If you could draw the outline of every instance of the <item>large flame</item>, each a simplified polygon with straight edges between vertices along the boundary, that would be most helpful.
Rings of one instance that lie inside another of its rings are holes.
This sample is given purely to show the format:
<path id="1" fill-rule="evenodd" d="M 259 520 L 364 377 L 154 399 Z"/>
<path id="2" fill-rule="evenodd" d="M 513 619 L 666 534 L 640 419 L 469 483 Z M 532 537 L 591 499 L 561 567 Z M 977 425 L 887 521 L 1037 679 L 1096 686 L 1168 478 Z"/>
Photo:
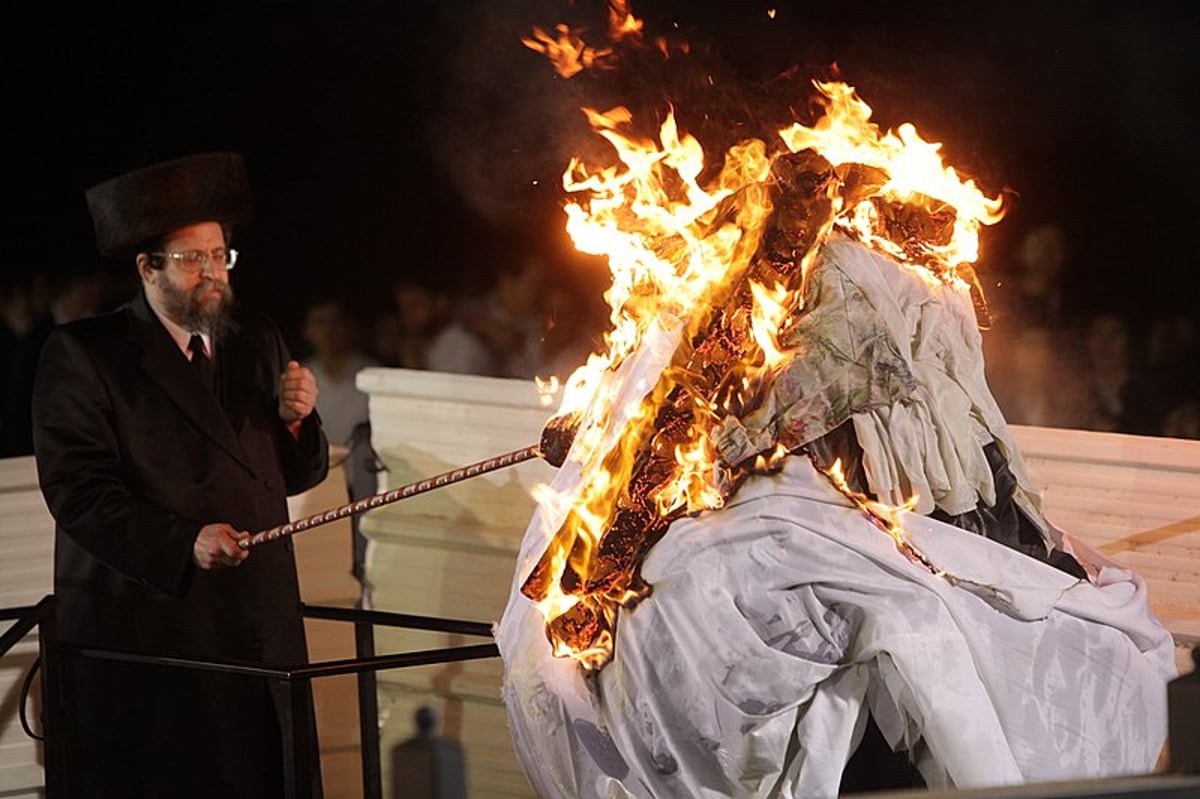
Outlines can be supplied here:
<path id="1" fill-rule="evenodd" d="M 681 132 L 670 112 L 653 139 L 634 135 L 628 110 L 584 111 L 593 130 L 613 147 L 613 161 L 598 167 L 574 158 L 565 172 L 567 230 L 579 250 L 608 258 L 613 282 L 606 294 L 612 321 L 605 352 L 596 354 L 566 382 L 561 414 L 577 413 L 581 421 L 569 457 L 581 466 L 581 482 L 567 496 L 540 486 L 536 495 L 546 519 L 553 519 L 548 548 L 521 588 L 543 612 L 556 655 L 573 657 L 587 668 L 600 668 L 612 655 L 618 609 L 649 592 L 638 573 L 641 559 L 675 517 L 720 507 L 737 484 L 740 471 L 719 461 L 711 435 L 724 416 L 751 411 L 778 369 L 796 355 L 782 348 L 780 330 L 800 315 L 806 273 L 835 224 L 864 243 L 928 273 L 929 279 L 958 281 L 956 269 L 978 257 L 978 228 L 1001 218 L 1002 206 L 940 161 L 939 145 L 924 141 L 910 124 L 883 134 L 870 120 L 870 110 L 845 83 L 817 83 L 827 114 L 810 128 L 797 124 L 778 132 L 791 154 L 811 150 L 835 179 L 812 194 L 829 212 L 815 217 L 803 251 L 791 255 L 793 269 L 765 263 L 759 251 L 773 210 L 769 185 L 778 191 L 774 164 L 789 152 L 769 153 L 765 142 L 751 138 L 729 149 L 719 172 L 707 182 L 703 150 L 696 138 Z M 876 504 L 843 490 L 912 556 L 920 555 L 903 540 L 897 509 Z M 740 474 L 775 467 L 786 452 L 760 454 L 756 466 L 742 464 Z M 726 347 L 719 338 L 730 331 L 746 333 Z"/>
<path id="2" fill-rule="evenodd" d="M 988 198 L 971 179 L 962 179 L 953 167 L 944 164 L 940 154 L 941 144 L 926 142 L 911 123 L 904 123 L 894 132 L 881 133 L 877 125 L 871 121 L 872 110 L 847 83 L 814 81 L 827 112 L 812 128 L 797 123 L 779 132 L 792 153 L 812 148 L 838 168 L 851 163 L 881 170 L 883 181 L 879 188 L 843 209 L 838 224 L 858 238 L 900 261 L 930 260 L 953 275 L 959 265 L 977 261 L 979 226 L 994 224 L 1003 217 L 1003 197 Z M 953 228 L 943 243 L 926 239 L 911 242 L 897 241 L 894 232 L 885 230 L 879 210 L 879 200 L 903 205 L 916 202 L 935 216 L 940 208 L 952 213 Z"/>
<path id="3" fill-rule="evenodd" d="M 771 209 L 764 203 L 742 202 L 737 220 L 719 221 L 715 212 L 722 200 L 765 176 L 768 163 L 762 143 L 733 151 L 714 185 L 703 188 L 697 181 L 704 167 L 702 146 L 691 136 L 681 135 L 670 113 L 653 141 L 622 133 L 630 118 L 623 108 L 604 113 L 585 111 L 594 130 L 613 145 L 617 163 L 597 170 L 575 159 L 564 174 L 564 188 L 577 199 L 566 205 L 567 228 L 578 250 L 608 257 L 614 280 L 605 296 L 611 308 L 612 329 L 606 336 L 607 352 L 594 356 L 568 380 L 560 414 L 584 410 L 583 422 L 569 456 L 583 465 L 583 484 L 567 499 L 542 486 L 537 495 L 544 508 L 568 508 L 567 521 L 552 543 L 548 577 L 542 583 L 537 606 L 552 621 L 586 604 L 607 623 L 586 645 L 554 635 L 556 654 L 568 654 L 586 665 L 599 666 L 610 656 L 614 608 L 644 593 L 631 579 L 608 580 L 599 598 L 574 585 L 567 590 L 561 575 L 595 576 L 594 559 L 618 505 L 629 501 L 629 483 L 646 442 L 659 432 L 655 425 L 668 394 L 687 383 L 688 375 L 670 362 L 680 342 L 697 328 L 697 317 L 734 273 L 744 272 L 755 247 L 745 239 Z M 692 397 L 688 423 L 668 440 L 675 474 L 655 486 L 644 499 L 660 517 L 718 507 L 724 499 L 716 459 L 708 434 L 719 417 L 704 397 Z M 649 339 L 662 342 L 658 349 L 666 362 L 631 387 L 620 371 Z M 764 320 L 781 318 L 779 309 L 756 313 Z"/>

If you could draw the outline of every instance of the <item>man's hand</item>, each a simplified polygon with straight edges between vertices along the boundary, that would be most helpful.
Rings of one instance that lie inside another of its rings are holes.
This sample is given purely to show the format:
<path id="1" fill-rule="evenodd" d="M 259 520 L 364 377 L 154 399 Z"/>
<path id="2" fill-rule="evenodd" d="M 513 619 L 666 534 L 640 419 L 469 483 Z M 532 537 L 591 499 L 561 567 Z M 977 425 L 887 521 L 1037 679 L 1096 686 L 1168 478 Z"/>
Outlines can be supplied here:
<path id="1" fill-rule="evenodd" d="M 316 380 L 312 372 L 295 361 L 290 361 L 280 379 L 279 416 L 290 428 L 298 427 L 298 423 L 311 414 L 317 400 L 318 392 Z"/>
<path id="2" fill-rule="evenodd" d="M 204 526 L 198 534 L 193 546 L 193 560 L 200 569 L 207 570 L 237 566 L 249 556 L 249 551 L 241 549 L 236 542 L 249 537 L 249 533 L 238 531 L 226 523 L 216 523 Z"/>

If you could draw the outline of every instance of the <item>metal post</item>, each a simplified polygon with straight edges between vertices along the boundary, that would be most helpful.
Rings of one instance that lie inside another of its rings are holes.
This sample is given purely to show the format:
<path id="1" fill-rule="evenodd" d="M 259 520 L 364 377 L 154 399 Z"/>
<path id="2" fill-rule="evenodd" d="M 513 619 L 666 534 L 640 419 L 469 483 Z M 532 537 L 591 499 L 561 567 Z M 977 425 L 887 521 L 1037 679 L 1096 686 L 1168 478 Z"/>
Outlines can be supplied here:
<path id="1" fill-rule="evenodd" d="M 382 781 L 380 743 L 378 723 L 378 702 L 376 674 L 374 670 L 363 670 L 357 674 L 363 792 L 364 799 L 382 799 Z M 370 622 L 355 622 L 356 656 L 360 659 L 375 657 L 374 627 Z M 356 605 L 361 609 L 361 601 Z"/>
<path id="2" fill-rule="evenodd" d="M 297 799 L 298 795 L 295 743 L 296 732 L 295 727 L 295 713 L 293 704 L 290 700 L 290 680 L 272 680 L 270 683 L 271 693 L 277 697 L 275 702 L 280 714 L 280 729 L 282 740 L 284 791 L 284 799 Z"/>
<path id="3" fill-rule="evenodd" d="M 64 799 L 69 793 L 68 783 L 70 771 L 66 751 L 66 731 L 61 692 L 62 680 L 57 634 L 57 598 L 50 594 L 44 600 L 46 612 L 39 625 L 39 646 L 41 665 L 43 757 L 45 780 L 46 799 Z"/>
<path id="4" fill-rule="evenodd" d="M 312 758 L 319 755 L 313 751 L 312 743 L 315 733 L 312 723 L 309 700 L 311 688 L 311 679 L 304 677 L 290 677 L 274 683 L 283 695 L 281 724 L 283 740 L 284 792 L 286 799 L 312 799 L 314 795 L 312 782 L 314 773 Z"/>
<path id="5" fill-rule="evenodd" d="M 1168 737 L 1170 749 L 1170 768 L 1173 772 L 1187 774 L 1200 774 L 1200 644 L 1192 649 L 1193 671 L 1168 683 Z"/>

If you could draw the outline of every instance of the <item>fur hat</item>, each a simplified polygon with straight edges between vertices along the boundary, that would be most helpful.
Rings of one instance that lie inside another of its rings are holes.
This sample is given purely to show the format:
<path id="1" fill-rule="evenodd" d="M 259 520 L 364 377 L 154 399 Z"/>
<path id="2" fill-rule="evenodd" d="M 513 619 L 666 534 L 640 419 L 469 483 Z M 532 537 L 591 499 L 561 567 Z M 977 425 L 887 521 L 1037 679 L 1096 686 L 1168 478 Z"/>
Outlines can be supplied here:
<path id="1" fill-rule="evenodd" d="M 250 221 L 252 209 L 249 185 L 241 156 L 232 152 L 217 152 L 190 156 L 139 169 L 101 183 L 87 190 L 85 194 L 94 226 L 99 251 L 106 256 L 127 256 L 135 253 L 138 246 L 149 240 L 188 225 L 210 221 L 236 227 Z"/>

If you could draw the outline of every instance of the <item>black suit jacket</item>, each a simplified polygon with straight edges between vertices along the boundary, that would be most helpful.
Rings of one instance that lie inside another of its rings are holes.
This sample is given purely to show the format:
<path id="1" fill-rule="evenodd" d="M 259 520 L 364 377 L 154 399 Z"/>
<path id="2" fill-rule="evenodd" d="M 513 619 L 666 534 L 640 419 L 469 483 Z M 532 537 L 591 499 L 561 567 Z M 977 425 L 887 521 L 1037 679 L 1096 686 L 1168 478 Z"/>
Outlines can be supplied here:
<path id="1" fill-rule="evenodd" d="M 56 524 L 55 589 L 60 601 L 60 634 L 65 642 L 116 649 L 248 661 L 287 667 L 306 662 L 298 583 L 291 541 L 259 547 L 240 567 L 204 572 L 193 565 L 192 545 L 202 525 L 221 521 L 251 533 L 287 521 L 286 497 L 318 483 L 327 473 L 327 445 L 315 413 L 304 421 L 299 441 L 293 440 L 278 415 L 278 380 L 290 356 L 276 328 L 262 317 L 242 316 L 216 347 L 217 393 L 202 384 L 143 296 L 115 312 L 60 327 L 49 337 L 42 354 L 33 398 L 34 440 L 41 487 Z M 128 749 L 142 749 L 179 734 L 178 754 L 205 742 L 187 737 L 214 734 L 175 720 L 200 713 L 227 733 L 250 730 L 255 741 L 272 725 L 263 719 L 262 685 L 251 691 L 193 685 L 176 690 L 178 672 L 155 687 L 145 675 L 107 676 L 92 686 L 95 671 L 83 668 L 78 688 L 119 695 L 103 713 L 139 711 L 121 722 L 150 732 Z M 87 727 L 108 722 L 95 719 L 82 725 L 81 737 L 105 733 Z M 119 760 L 126 755 L 109 751 L 100 758 Z M 155 717 L 163 706 L 172 708 L 168 717 Z M 145 752 L 132 753 L 147 768 Z M 223 791 L 218 784 L 197 791 Z"/>

